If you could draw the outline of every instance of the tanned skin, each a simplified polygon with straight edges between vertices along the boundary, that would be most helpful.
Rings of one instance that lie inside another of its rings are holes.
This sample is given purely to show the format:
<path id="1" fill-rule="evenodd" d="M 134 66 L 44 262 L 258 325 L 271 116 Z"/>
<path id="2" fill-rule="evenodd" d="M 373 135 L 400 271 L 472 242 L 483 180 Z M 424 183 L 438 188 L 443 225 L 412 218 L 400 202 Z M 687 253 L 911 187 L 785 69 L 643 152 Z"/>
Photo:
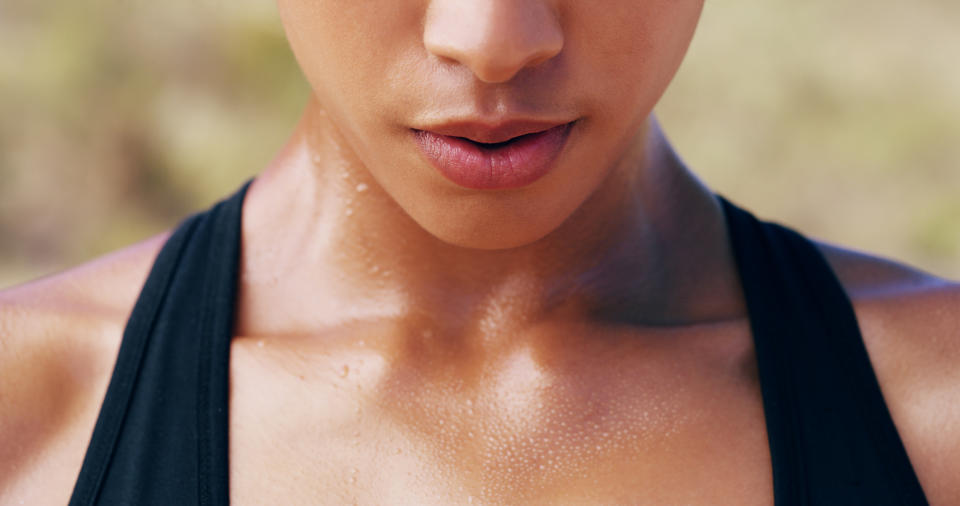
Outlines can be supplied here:
<path id="1" fill-rule="evenodd" d="M 702 0 L 608 0 L 603 6 L 578 0 L 419 0 L 277 0 L 284 28 L 313 93 L 289 142 L 252 185 L 243 209 L 241 273 L 230 372 L 230 491 L 232 504 L 772 504 L 771 464 L 749 322 L 720 207 L 714 196 L 677 157 L 651 113 L 682 59 L 699 17 Z M 167 233 L 68 271 L 0 292 L 0 504 L 64 504 L 72 491 L 113 368 L 126 320 Z M 881 390 L 925 492 L 932 504 L 960 504 L 960 286 L 887 260 L 820 244 L 851 298 Z M 490 192 L 462 188 L 436 173 L 411 142 L 411 130 L 464 118 L 489 123 L 517 118 L 576 121 L 568 144 L 550 174 L 524 188 Z"/>

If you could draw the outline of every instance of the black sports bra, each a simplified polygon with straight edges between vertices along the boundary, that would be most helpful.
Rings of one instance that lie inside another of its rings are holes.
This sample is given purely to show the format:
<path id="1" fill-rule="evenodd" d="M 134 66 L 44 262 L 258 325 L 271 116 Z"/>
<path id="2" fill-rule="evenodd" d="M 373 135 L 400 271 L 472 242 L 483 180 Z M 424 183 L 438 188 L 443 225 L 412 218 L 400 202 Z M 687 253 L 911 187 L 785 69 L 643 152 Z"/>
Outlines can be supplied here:
<path id="1" fill-rule="evenodd" d="M 234 195 L 181 224 L 159 253 L 126 327 L 113 374 L 69 505 L 228 505 L 228 398 L 230 349 L 240 242 L 241 207 L 249 182 Z M 769 441 L 776 505 L 921 505 L 927 502 L 886 406 L 866 352 L 849 299 L 816 246 L 789 228 L 759 220 L 721 197 L 747 304 L 756 353 Z"/>

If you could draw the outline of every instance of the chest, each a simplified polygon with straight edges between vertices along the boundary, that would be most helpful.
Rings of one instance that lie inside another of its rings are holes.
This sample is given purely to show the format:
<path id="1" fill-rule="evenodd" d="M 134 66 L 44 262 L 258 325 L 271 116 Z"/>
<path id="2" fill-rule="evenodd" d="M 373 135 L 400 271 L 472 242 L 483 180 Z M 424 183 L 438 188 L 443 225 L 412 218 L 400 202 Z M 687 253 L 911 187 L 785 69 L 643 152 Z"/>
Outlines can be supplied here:
<path id="1" fill-rule="evenodd" d="M 547 370 L 522 352 L 494 370 L 458 374 L 438 380 L 417 369 L 387 366 L 374 355 L 338 354 L 303 361 L 300 367 L 286 364 L 280 374 L 252 347 L 235 346 L 231 362 L 230 457 L 231 504 L 548 504 L 772 504 L 771 469 L 759 386 L 745 356 L 718 358 L 710 353 L 639 359 L 613 354 Z"/>

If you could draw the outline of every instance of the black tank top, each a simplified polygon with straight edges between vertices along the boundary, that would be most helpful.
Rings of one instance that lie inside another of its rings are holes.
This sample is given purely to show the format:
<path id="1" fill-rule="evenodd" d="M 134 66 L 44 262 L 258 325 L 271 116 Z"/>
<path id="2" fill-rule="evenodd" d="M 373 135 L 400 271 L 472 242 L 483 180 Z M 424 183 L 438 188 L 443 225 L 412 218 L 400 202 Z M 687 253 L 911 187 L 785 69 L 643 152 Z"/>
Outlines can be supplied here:
<path id="1" fill-rule="evenodd" d="M 239 255 L 241 209 L 248 182 L 236 194 L 182 223 L 160 251 L 127 324 L 112 377 L 69 505 L 228 505 L 228 408 L 229 360 Z M 772 463 L 775 505 L 926 505 L 925 497 L 885 404 L 866 352 L 850 301 L 816 246 L 794 231 L 776 224 L 760 221 L 720 196 L 746 301 L 756 353 Z"/>

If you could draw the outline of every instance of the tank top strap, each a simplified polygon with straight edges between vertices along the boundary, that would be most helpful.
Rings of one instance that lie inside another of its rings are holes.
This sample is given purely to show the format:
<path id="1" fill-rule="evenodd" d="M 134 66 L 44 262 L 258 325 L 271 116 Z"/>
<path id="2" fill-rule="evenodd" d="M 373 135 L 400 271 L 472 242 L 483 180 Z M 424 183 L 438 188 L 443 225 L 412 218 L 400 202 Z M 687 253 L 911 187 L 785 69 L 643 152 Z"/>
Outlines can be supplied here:
<path id="1" fill-rule="evenodd" d="M 749 314 L 756 353 L 772 462 L 775 501 L 778 506 L 816 504 L 923 505 L 927 502 L 887 408 L 857 324 L 856 315 L 847 294 L 817 246 L 797 232 L 780 225 L 756 219 L 753 215 L 720 196 Z"/>
<path id="2" fill-rule="evenodd" d="M 242 203 L 250 181 L 232 196 L 180 224 L 158 254 L 126 326 L 111 379 L 72 495 L 69 506 L 194 504 L 224 506 L 228 505 L 228 407 L 229 365 L 239 253 Z"/>

